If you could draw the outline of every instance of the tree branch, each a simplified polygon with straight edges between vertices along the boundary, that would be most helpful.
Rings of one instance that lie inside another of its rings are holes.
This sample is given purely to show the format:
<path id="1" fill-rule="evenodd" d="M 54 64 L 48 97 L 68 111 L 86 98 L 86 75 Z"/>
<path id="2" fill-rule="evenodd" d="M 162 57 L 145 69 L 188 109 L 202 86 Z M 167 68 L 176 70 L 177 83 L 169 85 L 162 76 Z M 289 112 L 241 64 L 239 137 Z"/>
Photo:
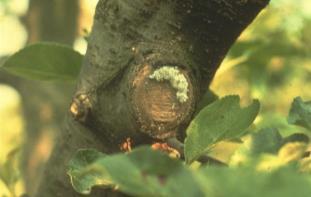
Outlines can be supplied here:
<path id="1" fill-rule="evenodd" d="M 100 0 L 97 7 L 93 29 L 89 42 L 87 53 L 71 108 L 71 115 L 76 119 L 67 121 L 67 126 L 62 135 L 47 168 L 46 175 L 37 196 L 78 196 L 73 192 L 65 173 L 65 166 L 69 159 L 78 148 L 94 147 L 104 152 L 109 153 L 118 151 L 119 143 L 126 137 L 134 138 L 136 142 L 144 142 L 153 138 L 162 138 L 181 135 L 180 131 L 187 126 L 193 114 L 196 105 L 206 90 L 218 67 L 231 46 L 240 34 L 252 21 L 259 12 L 268 4 L 268 0 L 242 0 L 238 1 L 224 0 Z M 176 90 L 167 83 L 156 83 L 149 78 L 150 74 L 166 65 L 173 66 L 186 78 L 188 84 L 187 95 L 190 99 L 181 104 L 175 96 Z M 98 194 L 104 197 L 106 191 Z"/>

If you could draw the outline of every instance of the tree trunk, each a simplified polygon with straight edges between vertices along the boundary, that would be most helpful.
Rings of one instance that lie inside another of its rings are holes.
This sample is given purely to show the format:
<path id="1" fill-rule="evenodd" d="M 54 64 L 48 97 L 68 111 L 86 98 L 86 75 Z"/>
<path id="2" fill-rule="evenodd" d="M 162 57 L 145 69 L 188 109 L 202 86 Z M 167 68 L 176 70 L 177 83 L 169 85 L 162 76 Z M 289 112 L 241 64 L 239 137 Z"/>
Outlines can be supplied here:
<path id="1" fill-rule="evenodd" d="M 22 97 L 24 115 L 26 122 L 25 135 L 25 143 L 22 148 L 23 152 L 23 156 L 21 164 L 22 171 L 25 182 L 26 192 L 32 196 L 36 189 L 43 171 L 43 166 L 49 156 L 47 154 L 54 144 L 45 142 L 43 149 L 38 148 L 38 144 L 42 143 L 42 139 L 49 139 L 51 142 L 53 137 L 57 136 L 60 132 L 68 104 L 70 101 L 70 96 L 74 90 L 74 84 L 40 83 L 30 80 L 22 79 L 13 75 L 1 71 L 0 76 L 0 81 L 11 85 L 18 90 Z M 77 34 L 78 25 L 79 3 L 77 0 L 30 0 L 28 14 L 21 19 L 27 28 L 28 36 L 28 44 L 43 41 L 52 41 L 72 46 Z"/>
<path id="2" fill-rule="evenodd" d="M 100 0 L 97 6 L 94 25 L 89 41 L 87 53 L 72 104 L 70 108 L 65 128 L 60 137 L 50 160 L 46 168 L 45 174 L 38 191 L 37 196 L 79 196 L 71 187 L 69 178 L 66 174 L 66 165 L 75 152 L 80 148 L 95 148 L 106 153 L 111 153 L 119 151 L 119 145 L 128 138 L 131 138 L 135 145 L 149 143 L 156 140 L 163 140 L 172 136 L 176 136 L 182 141 L 184 137 L 184 130 L 191 119 L 202 96 L 206 91 L 219 65 L 234 42 L 240 34 L 252 21 L 261 10 L 268 4 L 268 0 L 246 0 L 242 1 L 218 0 Z M 98 190 L 90 196 L 122 196 L 123 194 L 106 190 Z"/>
<path id="3" fill-rule="evenodd" d="M 72 45 L 74 41 L 78 31 L 78 22 L 77 20 L 79 12 L 79 4 L 78 0 L 30 0 L 29 10 L 25 20 L 29 35 L 28 42 L 31 43 L 39 41 L 46 41 L 62 43 Z"/>

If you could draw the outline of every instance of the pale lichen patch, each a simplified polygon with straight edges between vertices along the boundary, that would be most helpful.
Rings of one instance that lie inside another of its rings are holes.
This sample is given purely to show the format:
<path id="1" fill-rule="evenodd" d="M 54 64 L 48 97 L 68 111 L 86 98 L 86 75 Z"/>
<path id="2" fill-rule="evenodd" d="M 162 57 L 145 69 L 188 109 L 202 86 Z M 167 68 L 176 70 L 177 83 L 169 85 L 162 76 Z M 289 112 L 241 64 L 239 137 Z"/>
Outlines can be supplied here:
<path id="1" fill-rule="evenodd" d="M 155 70 L 149 77 L 151 79 L 155 79 L 155 80 L 160 82 L 163 81 L 169 81 L 172 86 L 177 92 L 176 91 L 176 96 L 179 102 L 182 103 L 186 102 L 188 99 L 188 82 L 185 76 L 180 71 L 178 68 L 179 67 L 166 66 L 162 66 L 162 67 Z"/>

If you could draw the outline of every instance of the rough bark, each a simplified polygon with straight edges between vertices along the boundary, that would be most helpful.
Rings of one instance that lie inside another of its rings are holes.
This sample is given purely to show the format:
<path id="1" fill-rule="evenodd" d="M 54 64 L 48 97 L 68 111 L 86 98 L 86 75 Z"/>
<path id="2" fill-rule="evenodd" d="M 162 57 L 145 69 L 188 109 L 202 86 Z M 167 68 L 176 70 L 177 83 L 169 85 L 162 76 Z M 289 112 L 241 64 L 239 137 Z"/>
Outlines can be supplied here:
<path id="1" fill-rule="evenodd" d="M 219 0 L 100 0 L 97 7 L 94 25 L 89 41 L 87 53 L 67 122 L 45 172 L 45 178 L 38 191 L 37 196 L 80 196 L 72 190 L 65 168 L 66 164 L 77 149 L 89 147 L 96 148 L 107 153 L 119 152 L 119 143 L 127 137 L 133 138 L 136 144 L 144 143 L 165 138 L 162 134 L 176 135 L 181 138 L 183 137 L 183 129 L 189 122 L 195 110 L 196 105 L 206 90 L 218 67 L 231 46 L 240 34 L 267 4 L 269 0 L 243 0 L 239 1 Z M 191 98 L 184 103 L 180 103 L 174 96 L 174 89 L 169 87 L 167 83 L 154 83 L 149 77 L 152 72 L 165 65 L 175 66 L 187 79 L 190 88 L 187 94 Z M 183 119 L 174 118 L 170 115 L 163 115 L 159 118 L 158 113 L 154 113 L 153 109 L 139 105 L 141 99 L 150 97 L 150 102 L 147 106 L 156 106 L 160 115 L 162 110 L 177 116 L 183 114 Z M 100 191 L 96 194 L 90 196 L 102 196 L 123 195 L 105 190 Z M 177 110 L 167 110 L 168 106 L 177 106 Z M 169 97 L 162 97 L 157 93 L 162 92 Z M 156 95 L 160 98 L 153 99 L 151 95 Z M 135 96 L 141 90 L 141 96 Z"/>

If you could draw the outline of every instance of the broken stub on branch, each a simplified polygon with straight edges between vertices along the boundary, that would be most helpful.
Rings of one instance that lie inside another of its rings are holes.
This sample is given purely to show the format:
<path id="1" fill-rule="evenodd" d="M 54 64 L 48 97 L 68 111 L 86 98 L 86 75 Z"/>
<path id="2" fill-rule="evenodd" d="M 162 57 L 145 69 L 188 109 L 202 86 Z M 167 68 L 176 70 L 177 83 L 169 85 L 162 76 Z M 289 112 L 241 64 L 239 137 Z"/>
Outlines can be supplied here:
<path id="1" fill-rule="evenodd" d="M 184 67 L 168 64 L 154 65 L 150 62 L 146 62 L 139 65 L 131 66 L 119 76 L 106 88 L 98 92 L 96 96 L 96 102 L 90 104 L 91 98 L 86 99 L 87 95 L 83 96 L 79 95 L 74 99 L 70 110 L 73 117 L 87 126 L 94 127 L 96 124 L 98 132 L 111 140 L 116 141 L 123 140 L 130 137 L 136 140 L 146 136 L 156 139 L 164 139 L 177 136 L 180 127 L 190 121 L 195 108 L 195 83 L 189 70 Z"/>
<path id="2" fill-rule="evenodd" d="M 155 68 L 147 64 L 140 67 L 133 81 L 131 100 L 135 116 L 138 122 L 140 131 L 146 133 L 154 138 L 163 139 L 176 136 L 177 131 L 179 126 L 183 124 L 184 122 L 189 121 L 194 109 L 194 96 L 193 83 L 187 71 L 178 67 L 166 66 L 162 66 Z M 151 77 L 157 74 L 159 74 L 155 77 Z"/>

